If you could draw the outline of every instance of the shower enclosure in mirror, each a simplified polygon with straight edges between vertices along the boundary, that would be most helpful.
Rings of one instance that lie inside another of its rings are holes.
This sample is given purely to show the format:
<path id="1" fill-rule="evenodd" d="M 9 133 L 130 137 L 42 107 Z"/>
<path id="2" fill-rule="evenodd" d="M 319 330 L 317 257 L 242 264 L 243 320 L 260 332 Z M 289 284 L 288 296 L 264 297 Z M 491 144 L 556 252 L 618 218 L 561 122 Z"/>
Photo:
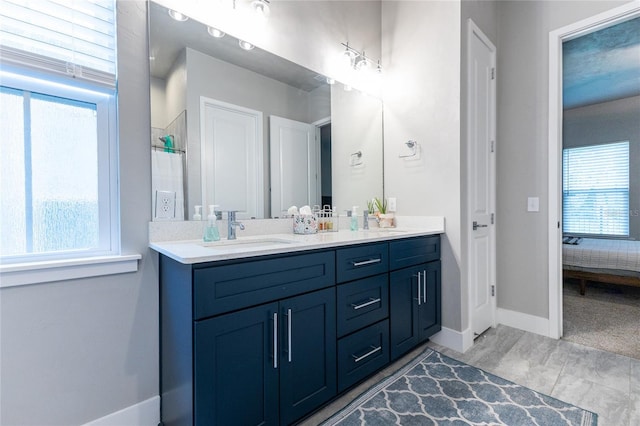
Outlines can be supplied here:
<path id="1" fill-rule="evenodd" d="M 163 6 L 149 2 L 150 41 L 153 213 L 154 220 L 180 220 L 193 218 L 194 206 L 201 205 L 202 218 L 206 218 L 207 205 L 217 205 L 217 210 L 236 210 L 241 219 L 279 217 L 292 205 L 334 205 L 341 210 L 366 203 L 367 198 L 382 196 L 382 104 L 379 99 L 343 90 L 342 85 L 328 85 L 325 77 L 261 49 L 242 50 L 237 39 L 228 34 L 220 38 L 213 37 L 205 24 L 193 19 L 182 22 L 174 21 Z M 354 162 L 352 155 L 361 152 L 360 162 Z"/>

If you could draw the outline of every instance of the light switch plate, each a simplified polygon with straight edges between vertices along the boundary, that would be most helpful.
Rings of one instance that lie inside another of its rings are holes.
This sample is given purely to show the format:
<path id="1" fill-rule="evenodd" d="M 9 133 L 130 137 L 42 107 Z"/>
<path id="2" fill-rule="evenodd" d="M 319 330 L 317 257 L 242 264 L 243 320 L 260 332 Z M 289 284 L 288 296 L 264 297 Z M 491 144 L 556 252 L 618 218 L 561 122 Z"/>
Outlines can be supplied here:
<path id="1" fill-rule="evenodd" d="M 539 212 L 539 197 L 528 197 L 527 204 L 527 211 L 530 212 Z"/>
<path id="2" fill-rule="evenodd" d="M 388 199 L 388 203 L 387 210 L 390 212 L 396 212 L 397 206 L 397 201 L 395 197 L 389 197 Z"/>
<path id="3" fill-rule="evenodd" d="M 155 219 L 171 219 L 175 218 L 175 211 L 176 193 L 173 191 L 161 191 L 157 190 L 156 194 Z"/>

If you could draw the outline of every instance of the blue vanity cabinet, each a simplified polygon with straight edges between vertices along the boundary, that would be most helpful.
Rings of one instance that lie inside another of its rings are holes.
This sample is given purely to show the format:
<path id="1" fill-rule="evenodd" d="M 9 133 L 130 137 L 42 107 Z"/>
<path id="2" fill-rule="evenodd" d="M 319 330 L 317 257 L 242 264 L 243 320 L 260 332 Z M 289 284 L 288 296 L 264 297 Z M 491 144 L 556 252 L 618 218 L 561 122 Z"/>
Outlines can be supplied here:
<path id="1" fill-rule="evenodd" d="M 196 322 L 195 327 L 195 425 L 288 425 L 321 405 L 336 395 L 336 374 L 335 291 L 331 288 L 272 303 Z"/>
<path id="2" fill-rule="evenodd" d="M 391 242 L 390 247 L 390 332 L 391 360 L 395 360 L 420 343 L 426 340 L 441 329 L 441 273 L 440 252 L 440 236 L 429 236 Z"/>
<path id="3" fill-rule="evenodd" d="M 164 256 L 160 256 L 161 417 L 163 426 L 176 425 L 286 425 L 309 413 L 337 394 L 336 339 L 335 250 L 324 250 L 294 254 L 266 256 L 248 259 L 191 265 L 182 264 Z"/>

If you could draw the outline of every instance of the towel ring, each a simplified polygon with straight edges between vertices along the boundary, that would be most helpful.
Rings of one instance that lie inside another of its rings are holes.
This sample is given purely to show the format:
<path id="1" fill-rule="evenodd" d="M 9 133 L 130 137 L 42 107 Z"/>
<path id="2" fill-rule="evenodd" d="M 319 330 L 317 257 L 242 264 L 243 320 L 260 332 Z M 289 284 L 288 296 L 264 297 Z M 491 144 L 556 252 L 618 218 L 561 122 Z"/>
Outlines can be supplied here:
<path id="1" fill-rule="evenodd" d="M 399 158 L 407 158 L 416 156 L 417 152 L 418 142 L 414 140 L 410 140 L 406 142 L 405 143 L 410 150 L 411 152 L 408 154 L 404 154 L 399 155 Z"/>

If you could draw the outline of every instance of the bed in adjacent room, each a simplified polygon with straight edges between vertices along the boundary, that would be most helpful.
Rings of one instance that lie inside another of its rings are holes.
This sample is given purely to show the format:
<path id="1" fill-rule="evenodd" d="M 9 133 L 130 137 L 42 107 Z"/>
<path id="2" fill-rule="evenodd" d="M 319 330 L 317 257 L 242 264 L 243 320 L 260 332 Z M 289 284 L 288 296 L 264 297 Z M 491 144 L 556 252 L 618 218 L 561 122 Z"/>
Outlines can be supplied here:
<path id="1" fill-rule="evenodd" d="M 578 279 L 580 283 L 580 294 L 585 295 L 587 281 L 592 281 L 611 284 L 635 286 L 640 287 L 640 241 L 635 241 L 612 239 L 603 239 L 564 237 L 563 242 L 563 268 L 564 278 L 571 278 Z"/>

